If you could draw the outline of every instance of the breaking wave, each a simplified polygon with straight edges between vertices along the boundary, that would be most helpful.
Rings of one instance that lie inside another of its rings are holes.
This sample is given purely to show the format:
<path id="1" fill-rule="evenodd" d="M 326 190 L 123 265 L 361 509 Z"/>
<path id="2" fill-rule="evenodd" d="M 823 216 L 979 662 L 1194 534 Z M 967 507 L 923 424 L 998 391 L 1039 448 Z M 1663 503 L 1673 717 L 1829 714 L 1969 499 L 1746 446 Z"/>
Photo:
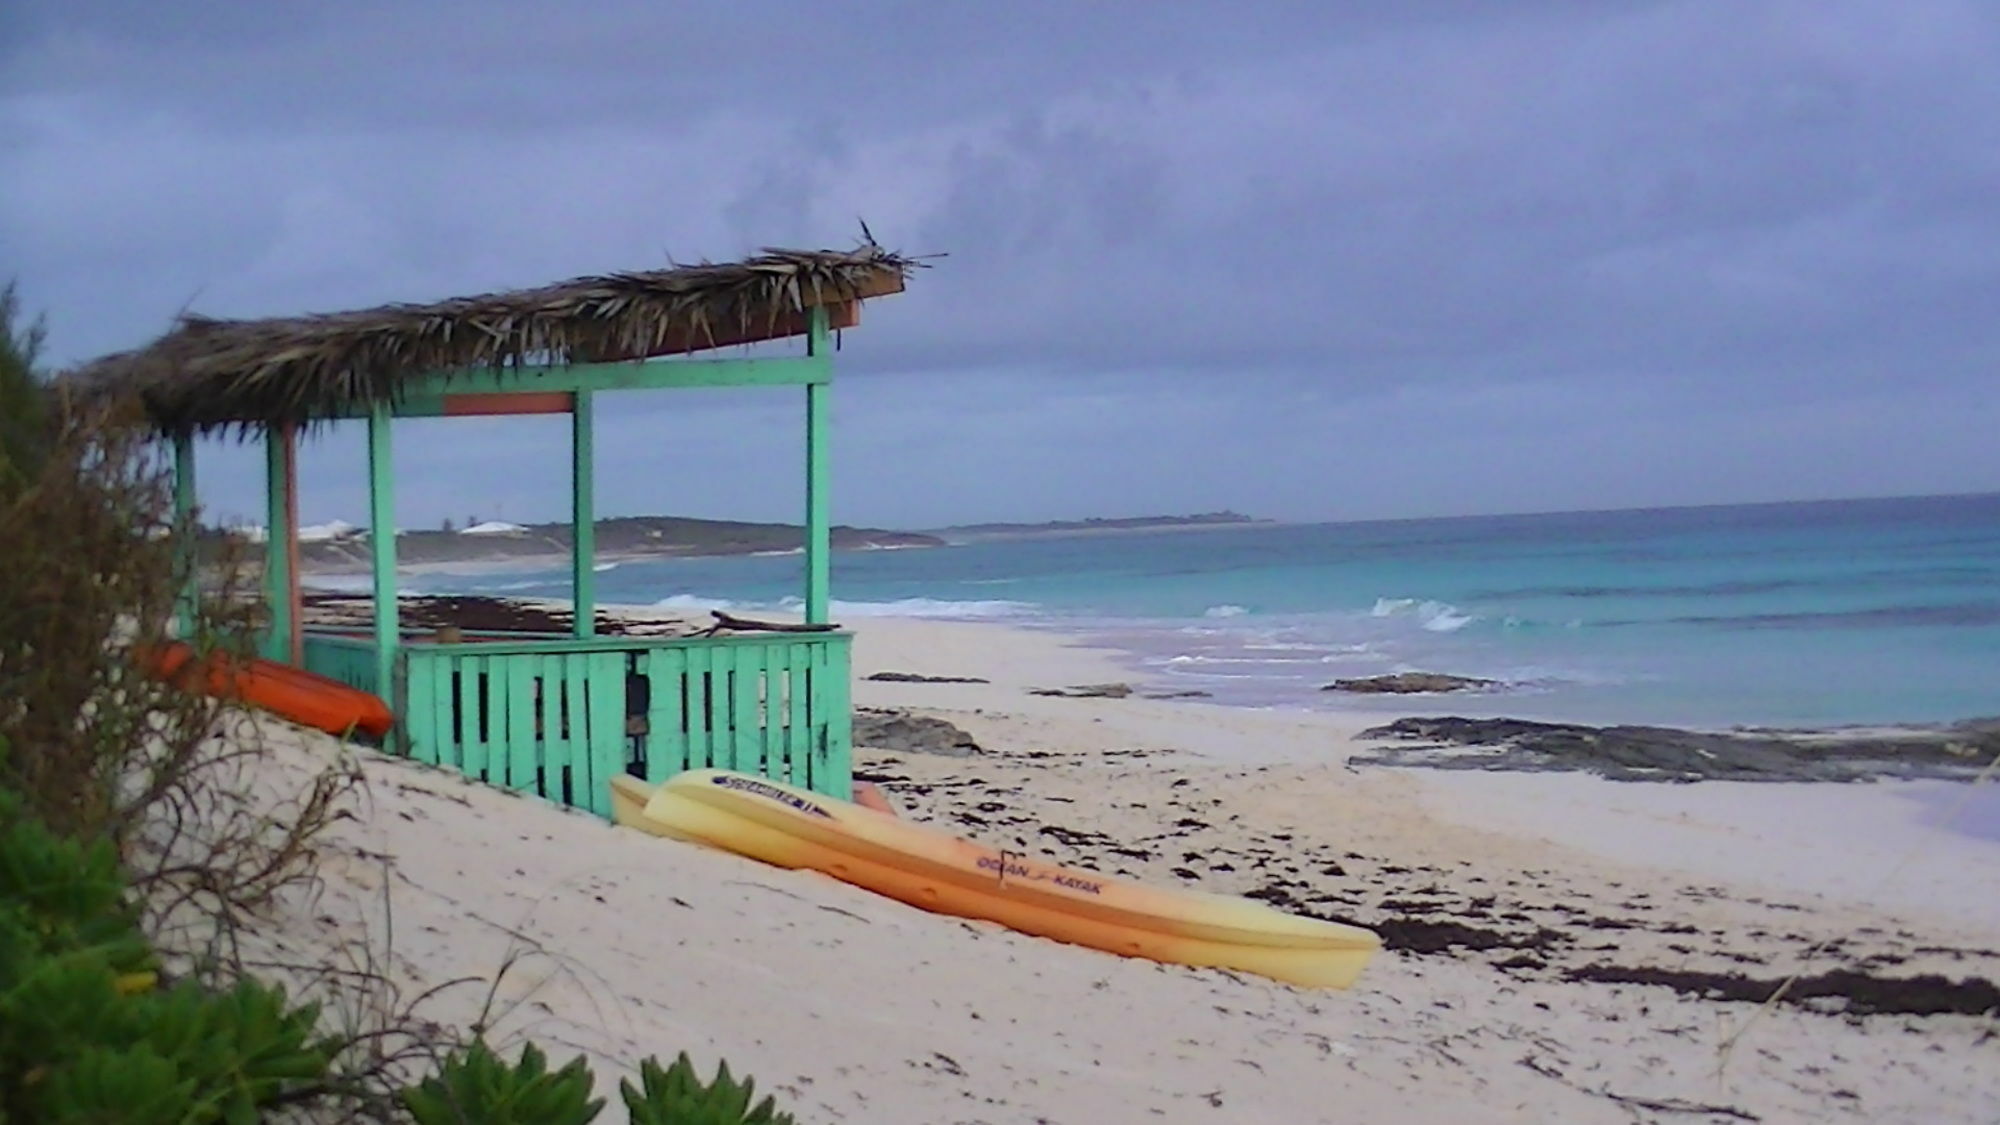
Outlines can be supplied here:
<path id="1" fill-rule="evenodd" d="M 1371 616 L 1379 618 L 1393 617 L 1407 614 L 1413 616 L 1423 629 L 1433 632 L 1455 632 L 1475 622 L 1479 618 L 1446 602 L 1406 598 L 1378 598 L 1371 610 Z"/>

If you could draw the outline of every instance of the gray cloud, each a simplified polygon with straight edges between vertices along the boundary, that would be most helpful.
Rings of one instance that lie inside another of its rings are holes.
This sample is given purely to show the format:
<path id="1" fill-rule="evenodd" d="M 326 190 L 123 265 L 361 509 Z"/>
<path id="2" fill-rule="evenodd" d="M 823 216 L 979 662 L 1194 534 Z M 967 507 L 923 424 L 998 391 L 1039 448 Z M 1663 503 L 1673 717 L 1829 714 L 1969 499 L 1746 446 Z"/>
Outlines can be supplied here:
<path id="1" fill-rule="evenodd" d="M 1978 429 L 2000 332 L 2000 12 L 1976 0 L 1338 5 L 1117 4 L 854 4 L 835 14 L 768 2 L 694 7 L 611 2 L 560 15 L 520 3 L 167 6 L 16 1 L 0 69 L 0 263 L 51 316 L 54 352 L 69 360 L 143 342 L 185 305 L 216 315 L 260 315 L 433 297 L 788 244 L 846 244 L 860 219 L 901 250 L 949 252 L 902 296 L 872 304 L 843 351 L 841 497 L 854 518 L 887 522 L 1051 510 L 1261 505 L 1296 515 L 1360 514 L 1317 482 L 1421 450 L 1366 507 L 1370 514 L 2000 487 L 2000 469 Z M 413 511 L 457 514 L 489 439 L 471 428 L 405 494 Z M 705 424 L 761 407 L 655 405 L 649 397 L 620 412 L 698 443 Z M 638 424 L 604 440 L 606 459 L 642 473 L 660 433 Z M 632 505 L 685 508 L 687 491 L 633 492 Z M 786 514 L 788 501 L 744 494 L 730 500 Z"/>

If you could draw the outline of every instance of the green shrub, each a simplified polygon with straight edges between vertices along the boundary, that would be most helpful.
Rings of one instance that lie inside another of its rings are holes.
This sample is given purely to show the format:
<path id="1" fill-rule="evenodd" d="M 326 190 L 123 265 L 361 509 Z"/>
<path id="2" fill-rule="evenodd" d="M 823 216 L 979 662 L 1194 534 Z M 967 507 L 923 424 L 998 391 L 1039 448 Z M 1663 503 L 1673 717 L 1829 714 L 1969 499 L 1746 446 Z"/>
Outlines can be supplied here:
<path id="1" fill-rule="evenodd" d="M 0 1119 L 78 1125 L 100 1122 L 245 1125 L 260 1120 L 266 1107 L 318 1090 L 328 1073 L 331 1051 L 317 1040 L 318 1007 L 290 1005 L 283 991 L 247 978 L 220 992 L 186 978 L 163 990 L 153 990 L 153 955 L 126 900 L 114 850 L 102 839 L 89 844 L 58 838 L 39 822 L 21 814 L 19 796 L 0 789 Z"/>
<path id="2" fill-rule="evenodd" d="M 633 1125 L 796 1125 L 791 1115 L 776 1110 L 773 1099 L 767 1096 L 752 1109 L 755 1081 L 746 1077 L 739 1085 L 731 1076 L 726 1061 L 720 1063 L 713 1084 L 704 1084 L 699 1078 L 688 1055 L 682 1051 L 671 1068 L 662 1070 L 655 1059 L 647 1058 L 640 1067 L 641 1088 L 634 1088 L 628 1079 L 619 1085 Z"/>
<path id="3" fill-rule="evenodd" d="M 605 1100 L 592 1097 L 593 1075 L 580 1055 L 558 1071 L 548 1072 L 544 1054 L 532 1043 L 525 1045 L 518 1063 L 507 1064 L 481 1039 L 444 1062 L 439 1073 L 401 1092 L 402 1103 L 419 1125 L 586 1125 L 602 1111 Z"/>

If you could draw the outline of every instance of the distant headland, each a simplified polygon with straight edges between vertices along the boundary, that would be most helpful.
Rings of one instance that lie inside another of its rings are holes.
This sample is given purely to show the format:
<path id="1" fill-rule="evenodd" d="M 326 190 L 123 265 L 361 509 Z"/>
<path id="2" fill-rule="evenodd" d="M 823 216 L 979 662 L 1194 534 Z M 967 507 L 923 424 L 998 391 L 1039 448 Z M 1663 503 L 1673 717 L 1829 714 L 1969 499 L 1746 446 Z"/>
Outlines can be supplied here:
<path id="1" fill-rule="evenodd" d="M 1259 524 L 1275 522 L 1228 510 L 1204 513 L 1036 522 L 998 522 L 956 525 L 933 529 L 932 533 L 946 538 L 987 537 L 1008 537 L 1032 535 L 1154 530 Z"/>
<path id="2" fill-rule="evenodd" d="M 595 559 L 605 562 L 666 558 L 790 553 L 803 550 L 804 529 L 798 524 L 719 520 L 673 516 L 638 516 L 597 520 Z M 400 567 L 557 565 L 568 560 L 573 537 L 568 522 L 524 524 L 475 519 L 457 526 L 397 532 L 397 559 Z M 983 523 L 920 531 L 837 525 L 831 529 L 831 546 L 838 551 L 932 548 L 970 539 L 1207 527 L 1273 522 L 1228 511 L 1195 514 L 1091 519 L 1037 523 Z M 366 572 L 370 565 L 369 531 L 338 520 L 299 529 L 302 569 L 312 573 Z M 235 539 L 252 561 L 261 557 L 265 532 L 261 526 L 203 529 L 203 538 L 213 553 L 227 537 Z"/>
<path id="3" fill-rule="evenodd" d="M 805 532 L 801 525 L 661 516 L 607 518 L 595 522 L 595 558 L 602 562 L 660 558 L 772 554 L 802 551 Z M 479 521 L 463 527 L 398 531 L 396 548 L 399 567 L 553 565 L 568 561 L 573 541 L 570 523 L 515 524 L 502 521 Z M 337 521 L 300 529 L 300 560 L 305 571 L 319 573 L 366 572 L 370 565 L 369 531 Z M 834 550 L 869 550 L 946 546 L 944 538 L 922 533 L 840 525 L 830 530 Z M 252 560 L 262 555 L 263 527 L 204 530 L 204 538 L 218 547 L 225 534 L 237 537 Z"/>

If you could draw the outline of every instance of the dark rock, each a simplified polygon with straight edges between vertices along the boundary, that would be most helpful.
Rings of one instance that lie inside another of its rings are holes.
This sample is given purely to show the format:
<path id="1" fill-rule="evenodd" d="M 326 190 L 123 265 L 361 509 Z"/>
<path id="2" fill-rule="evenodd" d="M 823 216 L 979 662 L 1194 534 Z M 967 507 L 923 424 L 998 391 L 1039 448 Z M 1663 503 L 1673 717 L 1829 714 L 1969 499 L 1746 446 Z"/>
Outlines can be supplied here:
<path id="1" fill-rule="evenodd" d="M 917 683 L 960 683 L 983 684 L 991 682 L 985 679 L 976 677 L 940 676 L 894 671 L 883 671 L 871 674 L 865 678 L 871 681 Z"/>
<path id="2" fill-rule="evenodd" d="M 898 711 L 875 709 L 856 709 L 852 721 L 852 741 L 855 746 L 894 752 L 919 753 L 953 757 L 970 756 L 984 752 L 968 732 L 945 720 Z"/>
<path id="3" fill-rule="evenodd" d="M 1754 781 L 1854 781 L 1880 777 L 1968 779 L 2000 749 L 2000 722 L 1978 720 L 1938 727 L 1848 736 L 1833 732 L 1749 733 L 1705 732 L 1646 726 L 1598 727 L 1503 718 L 1485 719 L 1448 716 L 1406 718 L 1361 732 L 1363 738 L 1428 743 L 1352 759 L 1357 763 L 1456 769 L 1593 772 L 1613 780 L 1689 782 L 1714 779 Z"/>
<path id="4" fill-rule="evenodd" d="M 1497 686 L 1499 681 L 1482 678 L 1423 672 L 1404 672 L 1356 679 L 1340 679 L 1324 686 L 1321 690 L 1376 694 L 1436 693 L 1484 689 Z"/>
<path id="5" fill-rule="evenodd" d="M 1079 685 L 1063 688 L 1051 688 L 1031 689 L 1029 694 L 1070 698 L 1124 698 L 1130 696 L 1134 690 L 1131 685 L 1123 683 L 1106 683 L 1108 684 Z"/>
<path id="6" fill-rule="evenodd" d="M 1178 699 L 1211 698 L 1213 693 L 1205 691 L 1191 689 L 1144 693 L 1141 698 L 1152 700 L 1171 700 Z"/>

